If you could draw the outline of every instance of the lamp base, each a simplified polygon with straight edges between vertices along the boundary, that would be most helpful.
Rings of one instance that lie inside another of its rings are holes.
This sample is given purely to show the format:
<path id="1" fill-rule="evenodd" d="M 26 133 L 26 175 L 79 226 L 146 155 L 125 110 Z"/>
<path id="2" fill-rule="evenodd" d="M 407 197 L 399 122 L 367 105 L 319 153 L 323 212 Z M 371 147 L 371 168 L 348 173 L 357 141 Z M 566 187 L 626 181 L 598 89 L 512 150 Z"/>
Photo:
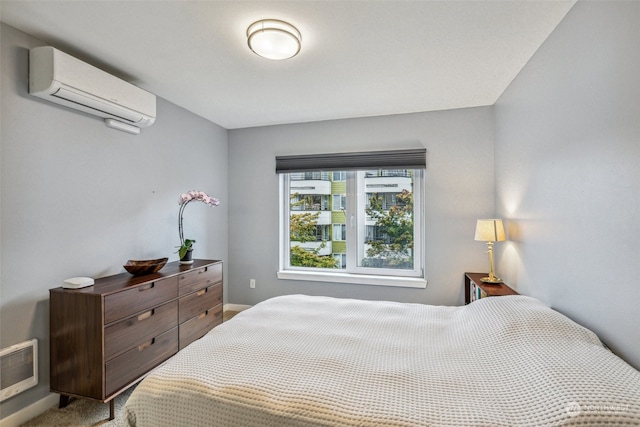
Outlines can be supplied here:
<path id="1" fill-rule="evenodd" d="M 484 283 L 493 284 L 499 284 L 503 283 L 502 279 L 501 279 L 497 277 L 485 277 L 480 280 Z"/>

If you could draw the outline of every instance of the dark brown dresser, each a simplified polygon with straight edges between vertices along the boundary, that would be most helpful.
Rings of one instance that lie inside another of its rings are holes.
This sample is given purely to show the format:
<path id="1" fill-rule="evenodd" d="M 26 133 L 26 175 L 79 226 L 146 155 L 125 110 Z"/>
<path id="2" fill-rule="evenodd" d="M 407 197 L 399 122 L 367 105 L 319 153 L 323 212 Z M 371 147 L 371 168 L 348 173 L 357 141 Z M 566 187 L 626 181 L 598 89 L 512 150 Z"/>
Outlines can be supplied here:
<path id="1" fill-rule="evenodd" d="M 110 403 L 110 420 L 114 415 L 113 398 L 142 379 L 151 370 L 222 322 L 223 300 L 223 262 L 214 260 L 196 260 L 190 265 L 182 265 L 177 262 L 169 263 L 157 273 L 135 277 L 128 273 L 97 279 L 93 286 L 75 290 L 58 287 L 50 290 L 50 391 L 61 394 L 60 407 L 66 406 L 71 396 Z"/>

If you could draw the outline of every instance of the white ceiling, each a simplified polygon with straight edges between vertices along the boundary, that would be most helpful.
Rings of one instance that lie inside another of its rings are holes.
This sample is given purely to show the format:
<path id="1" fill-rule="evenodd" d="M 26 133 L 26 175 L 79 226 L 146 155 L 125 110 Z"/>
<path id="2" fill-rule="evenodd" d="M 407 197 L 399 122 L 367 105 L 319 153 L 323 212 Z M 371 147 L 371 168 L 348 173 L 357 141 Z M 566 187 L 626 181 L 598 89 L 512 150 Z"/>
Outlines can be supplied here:
<path id="1" fill-rule="evenodd" d="M 2 21 L 66 52 L 106 70 L 228 129 L 278 124 L 461 108 L 493 104 L 573 5 L 576 0 L 446 1 L 309 1 L 134 1 L 9 1 L 1 0 L 0 15 Z M 246 29 L 252 22 L 264 18 L 282 19 L 295 25 L 302 32 L 302 51 L 297 57 L 283 61 L 270 61 L 254 55 L 246 45 Z"/>

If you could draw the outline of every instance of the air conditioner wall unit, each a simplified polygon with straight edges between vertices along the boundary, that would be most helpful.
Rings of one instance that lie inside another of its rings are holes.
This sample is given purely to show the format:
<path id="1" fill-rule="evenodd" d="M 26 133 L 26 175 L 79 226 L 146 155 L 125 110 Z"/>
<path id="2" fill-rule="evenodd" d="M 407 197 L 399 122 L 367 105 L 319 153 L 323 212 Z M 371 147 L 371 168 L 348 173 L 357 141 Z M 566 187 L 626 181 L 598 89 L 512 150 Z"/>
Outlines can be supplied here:
<path id="1" fill-rule="evenodd" d="M 49 46 L 30 49 L 29 80 L 29 90 L 30 94 L 55 103 L 107 119 L 111 119 L 134 127 L 135 133 L 139 132 L 138 128 L 151 126 L 156 120 L 156 96 L 100 69 Z"/>

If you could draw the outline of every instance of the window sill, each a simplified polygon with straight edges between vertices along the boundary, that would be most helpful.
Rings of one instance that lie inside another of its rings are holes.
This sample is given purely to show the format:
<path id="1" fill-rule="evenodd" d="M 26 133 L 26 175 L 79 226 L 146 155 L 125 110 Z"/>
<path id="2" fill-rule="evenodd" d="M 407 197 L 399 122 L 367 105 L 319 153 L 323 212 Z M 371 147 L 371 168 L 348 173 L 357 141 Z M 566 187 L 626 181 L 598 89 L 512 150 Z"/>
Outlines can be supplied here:
<path id="1" fill-rule="evenodd" d="M 427 282 L 425 279 L 412 277 L 386 276 L 366 275 L 343 273 L 333 273 L 312 271 L 280 270 L 277 274 L 278 279 L 291 280 L 316 281 L 324 282 L 354 284 L 381 286 L 416 288 L 426 288 Z"/>

